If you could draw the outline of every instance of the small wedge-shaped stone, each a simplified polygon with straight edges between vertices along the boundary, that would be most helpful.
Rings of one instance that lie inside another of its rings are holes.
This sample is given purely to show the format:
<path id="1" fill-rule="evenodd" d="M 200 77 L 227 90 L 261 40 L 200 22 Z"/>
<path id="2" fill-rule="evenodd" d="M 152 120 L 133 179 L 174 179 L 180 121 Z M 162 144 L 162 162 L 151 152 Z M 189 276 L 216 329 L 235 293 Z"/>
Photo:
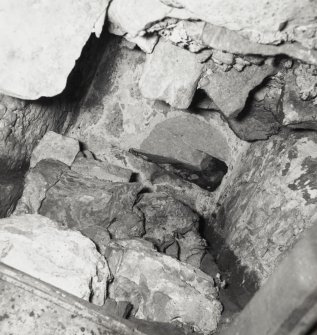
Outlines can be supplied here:
<path id="1" fill-rule="evenodd" d="M 30 162 L 30 166 L 33 167 L 40 161 L 44 159 L 51 159 L 60 161 L 69 166 L 73 163 L 74 160 L 80 149 L 78 141 L 72 138 L 61 135 L 56 133 L 52 131 L 48 131 L 33 151 Z"/>

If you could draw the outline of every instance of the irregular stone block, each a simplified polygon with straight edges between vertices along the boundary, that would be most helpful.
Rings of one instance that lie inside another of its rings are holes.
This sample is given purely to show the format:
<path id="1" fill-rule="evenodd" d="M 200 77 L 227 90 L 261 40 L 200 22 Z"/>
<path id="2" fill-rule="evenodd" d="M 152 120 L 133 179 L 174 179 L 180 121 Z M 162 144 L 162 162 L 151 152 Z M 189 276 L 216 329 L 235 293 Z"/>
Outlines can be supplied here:
<path id="1" fill-rule="evenodd" d="M 185 234 L 178 236 L 176 240 L 177 240 L 179 247 L 179 257 L 180 261 L 187 263 L 195 267 L 200 268 L 201 263 L 206 251 L 207 244 L 205 240 L 197 233 L 193 231 L 190 231 Z"/>
<path id="2" fill-rule="evenodd" d="M 166 17 L 188 18 L 192 16 L 191 14 L 179 9 L 175 9 L 165 5 L 159 0 L 143 0 L 136 2 L 126 2 L 123 0 L 116 0 L 110 2 L 108 13 L 108 17 L 110 24 L 110 30 L 121 35 L 128 33 L 133 37 L 138 35 L 142 35 L 142 32 L 152 24 L 164 19 Z"/>
<path id="3" fill-rule="evenodd" d="M 312 67 L 308 68 L 303 65 L 297 66 L 285 76 L 285 85 L 283 91 L 281 106 L 279 112 L 279 116 L 281 119 L 282 124 L 292 128 L 317 130 L 317 92 L 316 88 L 317 84 L 317 73 L 316 67 Z"/>
<path id="4" fill-rule="evenodd" d="M 135 207 L 134 212 L 120 215 L 120 218 L 113 220 L 108 228 L 110 234 L 113 239 L 120 239 L 127 238 L 140 237 L 144 235 L 145 231 L 143 219 L 141 213 L 142 212 L 138 213 L 137 209 Z"/>
<path id="5" fill-rule="evenodd" d="M 239 32 L 243 36 L 247 37 L 254 42 L 265 44 L 279 44 L 284 41 L 288 41 L 293 42 L 292 38 L 296 41 L 303 44 L 307 47 L 312 48 L 313 39 L 310 33 L 316 30 L 314 18 L 317 12 L 317 6 L 306 0 L 300 2 L 289 0 L 270 0 L 266 3 L 259 3 L 254 8 L 254 3 L 249 0 L 242 0 L 238 2 L 233 0 L 218 0 L 214 1 L 204 0 L 195 1 L 187 0 L 177 0 L 177 4 L 184 10 L 185 9 L 202 20 L 215 25 Z M 300 31 L 306 30 L 306 34 Z"/>
<path id="6" fill-rule="evenodd" d="M 133 172 L 130 170 L 104 162 L 99 161 L 92 159 L 87 159 L 81 156 L 76 158 L 71 167 L 71 171 L 72 170 L 86 177 L 116 182 L 129 182 Z"/>
<path id="7" fill-rule="evenodd" d="M 0 220 L 0 258 L 1 262 L 16 268 L 37 278 L 47 282 L 72 294 L 85 300 L 89 300 L 98 305 L 103 305 L 107 292 L 107 283 L 111 277 L 109 269 L 106 261 L 97 251 L 93 243 L 78 232 L 62 229 L 57 223 L 39 215 L 26 215 L 22 216 L 14 216 Z"/>
<path id="8" fill-rule="evenodd" d="M 59 161 L 49 160 L 41 160 L 35 167 L 28 172 L 25 178 L 24 184 L 24 188 L 22 196 L 19 200 L 14 213 L 15 215 L 30 214 L 37 214 L 46 196 L 46 193 L 53 185 L 57 183 L 61 176 L 63 172 L 69 169 L 67 165 Z"/>
<path id="9" fill-rule="evenodd" d="M 193 54 L 188 51 L 175 46 L 169 42 L 161 39 L 156 46 L 153 53 L 147 56 L 142 76 L 139 83 L 141 92 L 144 97 L 155 100 L 161 100 L 166 102 L 173 107 L 181 109 L 185 109 L 189 107 L 193 98 L 195 92 L 202 72 L 203 66 L 197 59 L 195 54 Z"/>
<path id="10" fill-rule="evenodd" d="M 60 161 L 69 166 L 73 163 L 74 160 L 80 149 L 79 142 L 75 139 L 68 137 L 49 131 L 44 136 L 36 147 L 33 151 L 30 163 L 30 166 L 33 167 L 40 161 L 44 159 L 51 159 Z"/>
<path id="11" fill-rule="evenodd" d="M 132 3 L 127 6 L 122 2 L 125 0 L 113 0 L 109 9 L 109 21 L 122 33 L 128 32 L 133 35 L 144 34 L 147 28 L 166 18 L 191 19 L 204 21 L 213 25 L 226 28 L 226 29 L 238 32 L 238 36 L 246 37 L 254 43 L 261 44 L 269 44 L 276 45 L 285 42 L 298 42 L 296 47 L 301 44 L 306 48 L 310 49 L 314 49 L 314 34 L 316 28 L 314 19 L 316 15 L 317 9 L 316 5 L 306 0 L 299 3 L 288 0 L 281 2 L 277 0 L 271 0 L 267 3 L 260 3 L 254 9 L 254 4 L 249 0 L 244 0 L 237 2 L 230 0 L 223 1 L 219 0 L 212 2 L 206 0 L 192 1 L 188 0 L 174 1 L 162 1 L 140 0 L 137 4 Z"/>
<path id="12" fill-rule="evenodd" d="M 229 72 L 225 72 L 217 67 L 211 60 L 207 63 L 209 68 L 206 73 L 206 74 L 200 81 L 199 85 L 214 102 L 225 116 L 229 118 L 237 116 L 241 112 L 245 105 L 247 99 L 251 90 L 261 84 L 266 77 L 273 75 L 276 71 L 271 61 L 267 61 L 264 65 L 260 66 L 252 65 L 247 67 L 244 71 L 239 72 L 232 68 Z"/>
<path id="13" fill-rule="evenodd" d="M 218 293 L 214 285 L 213 279 L 199 270 L 178 261 L 171 257 L 159 253 L 152 249 L 151 244 L 136 240 L 123 240 L 116 243 L 111 243 L 108 247 L 107 259 L 115 278 L 109 289 L 110 297 L 118 301 L 129 300 L 133 305 L 133 312 L 137 318 L 163 322 L 174 322 L 192 326 L 196 331 L 200 331 L 206 334 L 211 334 L 217 327 L 222 309 L 221 305 L 217 298 Z"/>
<path id="14" fill-rule="evenodd" d="M 109 227 L 112 222 L 119 221 L 123 223 L 128 214 L 131 219 L 143 226 L 143 220 L 139 212 L 133 209 L 137 196 L 143 187 L 140 183 L 114 183 L 90 178 L 86 178 L 74 172 L 69 171 L 64 173 L 60 178 L 58 182 L 48 190 L 40 208 L 39 213 L 56 221 L 67 227 L 79 229 L 83 229 L 92 226 L 99 226 L 105 229 Z"/>
<path id="15" fill-rule="evenodd" d="M 199 218 L 191 209 L 167 194 L 161 193 L 150 193 L 146 194 L 143 194 L 136 206 L 143 212 L 145 220 L 145 228 L 146 232 L 144 238 L 149 240 L 161 249 L 163 250 L 174 242 L 178 234 L 182 235 L 190 231 L 194 231 L 197 235 L 198 232 Z"/>
<path id="16" fill-rule="evenodd" d="M 11 32 L 0 35 L 0 71 L 2 75 L 0 79 L 0 91 L 5 94 L 24 99 L 37 99 L 42 96 L 50 97 L 61 93 L 66 85 L 67 78 L 91 33 L 95 31 L 97 35 L 101 32 L 109 0 L 94 0 L 90 1 L 84 0 L 58 0 L 53 2 L 45 0 L 40 1 L 26 0 L 19 3 L 11 2 L 2 2 L 1 7 L 0 19 L 1 25 L 0 30 Z"/>
<path id="17" fill-rule="evenodd" d="M 121 335 L 152 335 L 151 332 L 142 332 L 137 330 L 135 325 L 127 320 L 119 319 L 118 316 L 122 316 L 122 311 L 121 307 L 124 303 L 118 304 L 119 309 L 111 306 L 106 299 L 106 306 L 97 306 L 44 282 L 4 264 L 0 262 L 0 289 L 1 293 L 0 306 L 1 313 L 0 326 L 1 334 L 21 335 L 21 328 L 24 335 L 40 335 L 49 334 L 60 335 L 89 334 L 101 335 L 118 333 Z M 181 332 L 177 332 L 178 335 L 186 335 Z"/>
<path id="18" fill-rule="evenodd" d="M 219 26 L 211 24 L 206 24 L 201 31 L 200 38 L 205 45 L 215 49 L 221 50 L 235 54 L 246 55 L 254 55 L 273 56 L 283 54 L 293 58 L 301 60 L 308 63 L 317 65 L 317 51 L 310 47 L 307 48 L 299 43 L 284 43 L 275 45 L 275 43 L 271 44 L 264 44 L 258 43 L 247 38 L 247 36 L 242 36 L 239 32 L 227 29 L 222 26 Z M 314 43 L 310 36 L 307 39 Z"/>

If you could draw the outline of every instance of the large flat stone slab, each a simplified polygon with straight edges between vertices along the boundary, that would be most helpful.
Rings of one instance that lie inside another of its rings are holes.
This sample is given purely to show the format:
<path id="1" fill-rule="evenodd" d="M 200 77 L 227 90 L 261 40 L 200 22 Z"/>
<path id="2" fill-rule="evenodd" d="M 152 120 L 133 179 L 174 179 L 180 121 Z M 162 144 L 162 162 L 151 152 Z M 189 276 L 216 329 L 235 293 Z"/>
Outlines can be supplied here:
<path id="1" fill-rule="evenodd" d="M 109 0 L 94 0 L 90 1 L 84 0 L 59 0 L 55 1 L 43 0 L 38 1 L 30 0 L 22 1 L 0 1 L 0 24 L 0 70 L 1 74 L 0 83 L 0 92 L 20 98 L 34 100 L 42 96 L 50 97 L 61 93 L 66 85 L 67 78 L 79 56 L 92 31 L 100 34 Z"/>
<path id="2" fill-rule="evenodd" d="M 111 275 L 107 264 L 103 257 L 98 253 L 94 244 L 87 238 L 77 232 L 61 228 L 58 223 L 54 222 L 47 218 L 40 215 L 26 215 L 22 216 L 14 216 L 0 220 L 0 261 L 8 265 L 49 283 L 70 293 L 78 297 L 92 302 L 98 305 L 103 305 L 107 294 L 107 281 L 110 280 Z"/>

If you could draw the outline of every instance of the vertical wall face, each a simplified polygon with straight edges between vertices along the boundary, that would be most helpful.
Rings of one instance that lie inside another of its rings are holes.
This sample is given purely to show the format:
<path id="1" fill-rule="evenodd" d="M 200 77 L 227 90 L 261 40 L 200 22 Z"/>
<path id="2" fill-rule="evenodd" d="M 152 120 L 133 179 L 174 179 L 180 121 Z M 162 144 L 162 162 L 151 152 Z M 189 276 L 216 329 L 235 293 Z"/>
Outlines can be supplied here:
<path id="1" fill-rule="evenodd" d="M 317 150 L 317 134 L 313 132 L 300 133 L 295 133 L 276 136 L 265 142 L 259 142 L 252 144 L 247 152 L 242 156 L 239 169 L 236 176 L 221 196 L 219 209 L 215 212 L 212 221 L 216 231 L 224 238 L 228 246 L 232 249 L 243 265 L 247 266 L 249 270 L 254 271 L 262 282 L 271 274 L 285 252 L 290 249 L 304 230 L 313 225 L 317 218 L 317 186 L 316 182 Z"/>
<path id="2" fill-rule="evenodd" d="M 112 37 L 107 41 L 107 46 L 91 86 L 80 109 L 76 120 L 70 126 L 67 135 L 78 139 L 100 159 L 114 159 L 112 149 L 116 147 L 123 151 L 132 148 L 141 150 L 150 154 L 192 166 L 199 166 L 205 153 L 225 162 L 231 169 L 238 154 L 247 144 L 236 136 L 219 113 L 197 112 L 194 107 L 180 110 L 172 107 L 162 101 L 144 98 L 141 93 L 139 83 L 145 63 L 145 56 L 143 52 L 137 49 L 128 49 L 122 38 Z"/>

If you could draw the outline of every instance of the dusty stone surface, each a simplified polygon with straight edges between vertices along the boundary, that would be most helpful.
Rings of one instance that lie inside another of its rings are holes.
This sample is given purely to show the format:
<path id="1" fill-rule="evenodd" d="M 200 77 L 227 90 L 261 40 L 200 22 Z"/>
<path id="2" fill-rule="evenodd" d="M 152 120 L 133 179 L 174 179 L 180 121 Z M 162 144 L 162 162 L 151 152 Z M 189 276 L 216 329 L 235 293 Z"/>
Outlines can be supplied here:
<path id="1" fill-rule="evenodd" d="M 255 142 L 241 158 L 241 165 L 232 183 L 228 184 L 218 202 L 221 206 L 215 211 L 213 223 L 217 232 L 226 239 L 228 245 L 248 269 L 254 271 L 262 283 L 270 275 L 285 253 L 301 235 L 301 233 L 316 221 L 316 213 L 317 195 L 315 178 L 317 159 L 317 138 L 314 132 L 286 134 L 282 136 L 274 136 L 265 142 Z"/>
<path id="2" fill-rule="evenodd" d="M 26 0 L 20 3 L 11 2 L 7 3 L 3 2 L 1 6 L 2 10 L 0 15 L 1 31 L 9 31 L 9 34 L 1 34 L 0 39 L 1 50 L 0 55 L 0 70 L 2 74 L 0 81 L 0 91 L 5 94 L 25 99 L 36 99 L 42 96 L 50 97 L 59 94 L 65 88 L 67 78 L 80 54 L 91 33 L 100 34 L 109 0 L 78 1 L 65 0 L 58 0 L 53 3 L 45 0 L 41 1 Z M 58 18 L 58 22 L 54 21 Z"/>
<path id="3" fill-rule="evenodd" d="M 135 50 L 130 50 L 121 46 L 118 38 L 111 38 L 90 90 L 80 111 L 76 122 L 69 130 L 67 135 L 81 141 L 101 160 L 108 160 L 110 164 L 120 165 L 113 153 L 113 146 L 125 150 L 132 148 L 139 149 L 142 145 L 154 150 L 155 146 L 150 144 L 155 132 L 161 137 L 156 146 L 158 150 L 151 153 L 157 153 L 165 146 L 173 157 L 181 161 L 189 163 L 179 154 L 176 146 L 181 144 L 181 134 L 185 135 L 182 145 L 183 149 L 190 150 L 187 155 L 198 156 L 200 150 L 229 164 L 240 148 L 244 145 L 230 129 L 224 120 L 217 114 L 208 113 L 200 115 L 173 109 L 162 102 L 150 100 L 143 98 L 137 85 L 144 67 L 145 58 L 142 52 Z M 174 133 L 177 137 L 173 146 L 170 140 Z M 202 131 L 204 136 L 197 137 L 195 131 Z M 165 143 L 164 137 L 171 133 Z M 167 151 L 162 155 L 167 157 Z"/>
<path id="4" fill-rule="evenodd" d="M 316 88 L 317 84 L 317 72 L 316 67 L 314 67 L 301 64 L 294 67 L 294 69 L 288 72 L 285 77 L 285 84 L 283 88 L 283 93 L 281 101 L 281 107 L 279 111 L 279 115 L 282 124 L 294 128 L 312 129 L 317 130 L 317 92 Z"/>
<path id="5" fill-rule="evenodd" d="M 98 251 L 103 255 L 105 254 L 106 248 L 111 239 L 110 233 L 102 227 L 96 226 L 89 226 L 89 227 L 81 229 L 80 232 L 85 236 L 92 240 L 95 244 L 97 248 Z"/>
<path id="6" fill-rule="evenodd" d="M 43 201 L 46 197 L 46 192 L 54 185 L 58 182 L 63 172 L 69 170 L 68 166 L 60 161 L 48 160 L 41 160 L 35 167 L 28 172 L 25 178 L 24 183 L 24 188 L 22 196 L 19 200 L 16 207 L 14 214 L 16 215 L 29 214 L 34 214 L 38 213 Z"/>
<path id="7" fill-rule="evenodd" d="M 44 136 L 35 148 L 32 153 L 30 164 L 31 167 L 34 167 L 39 161 L 46 159 L 59 160 L 70 167 L 74 160 L 80 149 L 78 141 L 72 138 L 58 134 L 52 131 L 48 131 Z"/>
<path id="8" fill-rule="evenodd" d="M 69 107 L 69 103 L 62 97 L 54 100 L 30 103 L 25 101 L 7 96 L 0 95 L 0 159 L 2 168 L 13 170 L 19 169 L 26 166 L 30 158 L 32 151 L 38 142 L 48 130 L 61 131 L 67 116 L 63 108 Z"/>
<path id="9" fill-rule="evenodd" d="M 174 322 L 192 326 L 196 330 L 210 335 L 216 328 L 222 308 L 217 298 L 217 290 L 214 286 L 213 279 L 199 270 L 178 261 L 171 257 L 159 253 L 154 250 L 149 242 L 134 240 L 124 240 L 109 244 L 107 258 L 115 278 L 109 289 L 110 297 L 118 301 L 129 300 L 133 305 L 133 314 L 138 318 L 162 322 Z"/>
<path id="10" fill-rule="evenodd" d="M 111 31 L 121 35 L 128 33 L 133 37 L 140 35 L 149 27 L 153 24 L 164 19 L 165 17 L 190 18 L 192 15 L 183 10 L 167 6 L 158 0 L 150 1 L 152 0 L 142 0 L 137 2 L 126 2 L 123 0 L 111 1 L 108 12 L 108 17 L 110 24 L 110 29 Z"/>
<path id="11" fill-rule="evenodd" d="M 203 20 L 214 25 L 237 31 L 254 42 L 274 45 L 284 41 L 296 41 L 311 49 L 315 47 L 313 34 L 316 30 L 314 19 L 317 9 L 315 5 L 308 1 L 300 2 L 295 2 L 288 0 L 281 2 L 276 0 L 272 0 L 265 4 L 259 4 L 254 8 L 253 3 L 247 0 L 243 0 L 238 3 L 232 0 L 227 0 L 224 2 L 219 0 L 211 3 L 207 0 L 202 0 L 194 2 L 188 0 L 184 0 L 175 2 L 141 0 L 137 5 L 132 3 L 128 6 L 122 6 L 122 0 L 114 0 L 111 5 L 109 11 L 110 20 L 119 30 L 127 32 L 134 35 L 141 33 L 154 23 L 160 21 L 166 17 L 187 19 L 187 18 Z"/>
<path id="12" fill-rule="evenodd" d="M 99 161 L 92 158 L 88 159 L 82 155 L 76 156 L 76 158 L 71 167 L 71 171 L 72 170 L 89 178 L 94 178 L 116 182 L 128 182 L 131 178 L 133 172 L 131 170 L 127 169 L 104 162 Z"/>
<path id="13" fill-rule="evenodd" d="M 123 4 L 123 0 L 113 0 L 109 9 L 110 30 L 115 34 L 124 35 L 141 36 L 145 33 L 156 31 L 176 44 L 186 48 L 193 52 L 198 52 L 205 46 L 236 54 L 249 54 L 274 56 L 280 54 L 285 54 L 313 64 L 317 64 L 316 40 L 316 25 L 314 20 L 317 10 L 317 6 L 307 0 L 303 2 L 288 0 L 281 2 L 277 0 L 271 0 L 265 4 L 258 4 L 254 9 L 254 4 L 248 0 L 237 2 L 231 0 L 211 2 L 203 0 L 193 2 L 188 0 L 177 2 L 143 0 L 127 5 Z M 177 20 L 188 20 L 181 23 Z"/>
<path id="14" fill-rule="evenodd" d="M 239 116 L 235 118 L 231 118 L 228 122 L 231 128 L 236 134 L 240 138 L 246 141 L 265 140 L 269 138 L 270 136 L 278 134 L 281 128 L 281 124 L 277 118 L 271 110 L 265 108 L 262 103 L 258 103 L 253 100 L 248 109 L 243 112 Z"/>
<path id="15" fill-rule="evenodd" d="M 273 56 L 282 54 L 287 55 L 293 58 L 301 60 L 308 63 L 317 65 L 317 52 L 312 48 L 307 48 L 298 43 L 284 43 L 276 45 L 272 44 L 263 44 L 254 42 L 234 31 L 218 26 L 212 24 L 208 24 L 204 26 L 200 35 L 203 43 L 204 44 L 212 48 L 221 50 L 235 54 Z M 314 37 L 310 40 L 313 41 Z"/>
<path id="16" fill-rule="evenodd" d="M 68 136 L 76 138 L 86 144 L 87 148 L 93 152 L 98 159 L 105 160 L 109 159 L 111 148 L 115 146 L 128 150 L 131 146 L 137 148 L 150 131 L 153 125 L 166 118 L 166 114 L 170 112 L 171 108 L 161 103 L 148 100 L 142 97 L 137 84 L 141 75 L 145 59 L 144 53 L 138 50 L 131 50 L 125 47 L 120 44 L 120 39 L 115 37 L 110 37 L 105 52 L 87 96 L 81 108 L 76 123 L 68 130 Z"/>
<path id="17" fill-rule="evenodd" d="M 178 235 L 183 235 L 189 231 L 193 231 L 198 234 L 199 217 L 191 209 L 167 194 L 161 193 L 150 193 L 146 194 L 143 194 L 136 206 L 143 212 L 145 220 L 145 227 L 146 233 L 143 237 L 154 243 L 159 249 L 163 250 L 174 242 Z"/>
<path id="18" fill-rule="evenodd" d="M 277 0 L 271 0 L 266 3 L 259 3 L 255 8 L 253 3 L 248 0 L 244 0 L 237 2 L 233 0 L 227 0 L 224 2 L 220 0 L 211 2 L 207 0 L 194 1 L 186 0 L 178 0 L 177 3 L 183 8 L 196 15 L 201 19 L 212 24 L 225 27 L 231 30 L 237 31 L 251 40 L 259 43 L 268 44 L 277 44 L 282 41 L 291 41 L 291 38 L 307 46 L 315 40 L 308 33 L 315 31 L 314 16 L 317 11 L 316 5 L 306 1 L 300 2 L 289 0 L 281 2 Z M 307 28 L 306 34 L 301 34 L 301 30 Z M 286 22 L 289 24 L 285 27 Z"/>
<path id="19" fill-rule="evenodd" d="M 190 114 L 184 114 L 176 117 L 171 117 L 164 121 L 157 124 L 150 133 L 143 141 L 140 146 L 140 150 L 146 153 L 167 158 L 173 161 L 182 163 L 201 169 L 201 163 L 206 159 L 206 154 L 226 162 L 231 160 L 233 153 L 233 146 L 240 146 L 240 142 L 231 131 L 226 123 L 222 120 L 220 116 L 216 114 L 198 117 Z"/>
<path id="20" fill-rule="evenodd" d="M 180 20 L 175 19 L 171 18 L 167 18 L 162 21 L 156 23 L 150 27 L 147 31 L 149 33 L 156 33 L 161 36 L 163 36 L 166 40 L 170 41 L 175 45 L 193 52 L 197 53 L 197 59 L 203 62 L 206 59 L 211 56 L 212 52 L 211 50 L 204 50 L 206 46 L 202 43 L 201 38 L 201 33 L 203 30 L 205 23 L 200 21 Z"/>
<path id="21" fill-rule="evenodd" d="M 58 181 L 48 190 L 39 210 L 39 213 L 61 223 L 65 227 L 75 228 L 80 230 L 92 226 L 100 226 L 106 229 L 109 225 L 122 220 L 132 220 L 141 224 L 143 221 L 139 212 L 133 209 L 138 193 L 142 190 L 143 186 L 139 183 L 114 183 L 85 177 L 72 171 L 67 171 L 62 174 Z"/>
<path id="22" fill-rule="evenodd" d="M 234 117 L 238 115 L 244 107 L 247 99 L 251 90 L 261 84 L 266 77 L 273 75 L 276 70 L 274 68 L 271 61 L 267 61 L 265 65 L 260 66 L 254 65 L 249 66 L 241 72 L 236 71 L 235 69 L 225 72 L 217 67 L 212 61 L 208 61 L 208 69 L 206 73 L 200 81 L 199 85 L 215 103 L 224 114 L 227 117 Z"/>
<path id="23" fill-rule="evenodd" d="M 60 288 L 68 292 L 86 300 L 90 300 L 97 305 L 103 305 L 107 291 L 107 283 L 111 276 L 107 263 L 103 257 L 98 253 L 93 243 L 78 232 L 61 229 L 57 223 L 39 215 L 26 215 L 22 216 L 14 216 L 0 220 L 0 261 Z"/>
<path id="24" fill-rule="evenodd" d="M 203 64 L 199 63 L 195 54 L 175 46 L 164 39 L 160 39 L 152 54 L 148 55 L 145 64 L 143 72 L 139 82 L 141 92 L 144 97 L 155 100 L 161 100 L 166 102 L 173 107 L 181 109 L 185 109 L 189 107 L 195 92 L 203 69 Z"/>

